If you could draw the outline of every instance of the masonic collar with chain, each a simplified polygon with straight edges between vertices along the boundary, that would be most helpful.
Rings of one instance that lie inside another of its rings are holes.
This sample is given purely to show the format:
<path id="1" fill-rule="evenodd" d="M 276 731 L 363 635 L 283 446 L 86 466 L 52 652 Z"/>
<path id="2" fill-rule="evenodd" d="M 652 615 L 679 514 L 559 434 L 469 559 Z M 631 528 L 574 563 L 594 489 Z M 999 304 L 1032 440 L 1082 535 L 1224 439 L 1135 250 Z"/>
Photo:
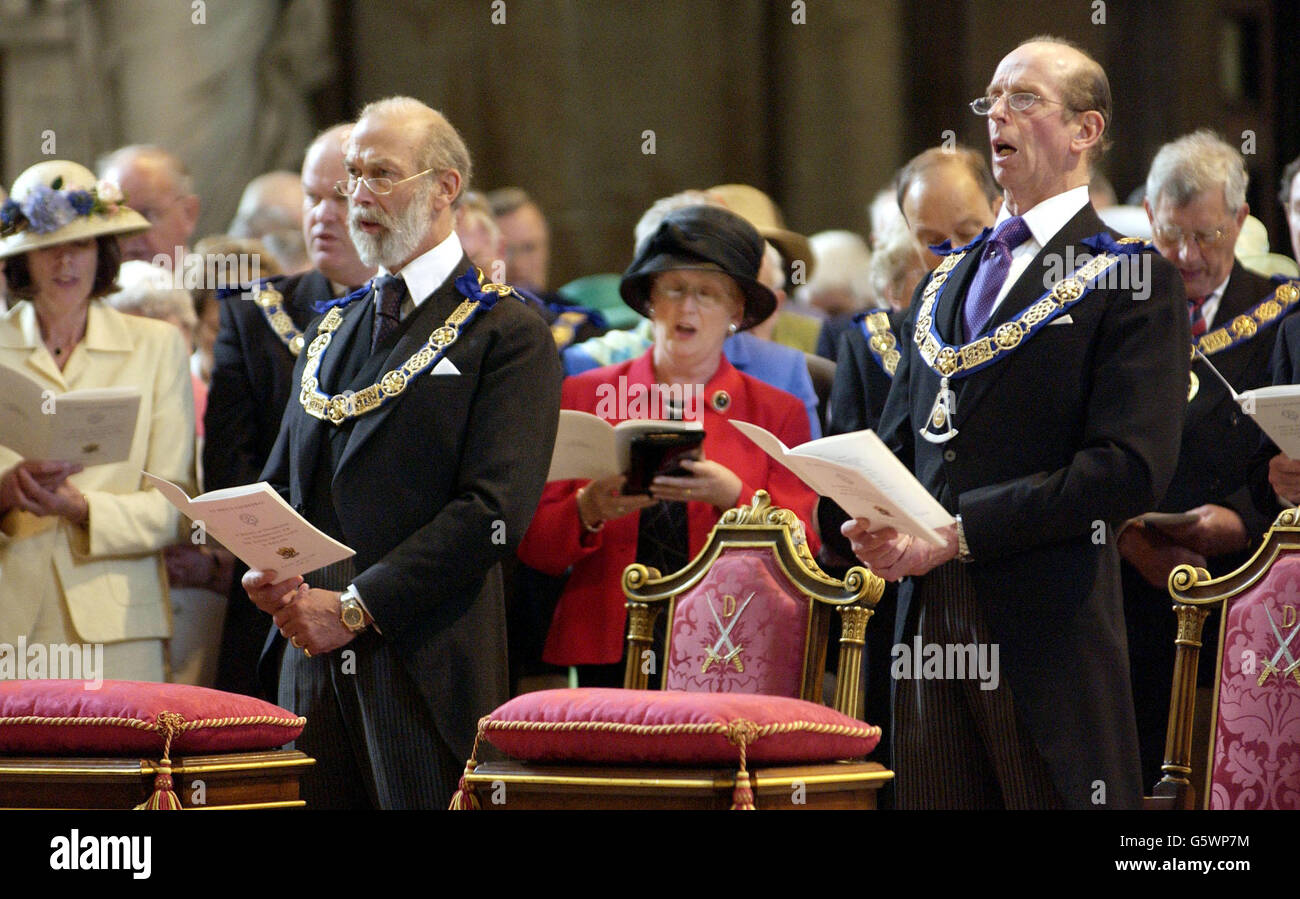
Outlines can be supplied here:
<path id="1" fill-rule="evenodd" d="M 1257 336 L 1277 323 L 1289 313 L 1300 299 L 1300 281 L 1284 281 L 1270 294 L 1252 308 L 1232 318 L 1227 324 L 1209 331 L 1192 342 L 1191 361 L 1195 362 L 1198 350 L 1206 357 L 1229 350 Z M 1190 374 L 1188 402 L 1195 397 L 1199 389 L 1199 378 L 1193 370 Z"/>
<path id="2" fill-rule="evenodd" d="M 307 348 L 307 361 L 302 373 L 299 402 L 309 415 L 336 425 L 375 410 L 403 392 L 412 380 L 434 367 L 458 338 L 461 330 L 480 313 L 491 308 L 502 296 L 519 295 L 508 285 L 485 282 L 482 271 L 473 266 L 455 280 L 455 287 L 465 298 L 440 327 L 433 331 L 426 342 L 400 366 L 385 373 L 374 383 L 358 391 L 329 395 L 320 390 L 317 375 L 335 333 L 342 322 L 341 304 L 333 304 L 317 328 L 317 335 Z"/>
<path id="3" fill-rule="evenodd" d="M 305 343 L 305 335 L 295 325 L 283 304 L 283 294 L 265 282 L 256 289 L 254 298 L 268 325 L 293 356 L 297 357 L 301 352 Z"/>
<path id="4" fill-rule="evenodd" d="M 1116 242 L 1104 233 L 1082 242 L 1099 252 L 1066 277 L 1058 281 L 1036 301 L 1010 320 L 998 326 L 993 333 L 979 336 L 962 346 L 951 346 L 940 337 L 933 315 L 938 296 L 951 272 L 979 240 L 945 256 L 924 289 L 912 338 L 923 361 L 942 378 L 933 406 L 920 435 L 931 443 L 944 443 L 958 435 L 952 423 L 956 413 L 956 397 L 950 386 L 950 379 L 966 377 L 1003 359 L 1089 293 L 1101 275 L 1124 255 L 1140 252 L 1150 245 L 1138 238 L 1124 238 Z"/>
<path id="5" fill-rule="evenodd" d="M 861 315 L 858 320 L 863 333 L 867 340 L 868 349 L 872 357 L 889 378 L 893 378 L 901 357 L 897 339 L 890 327 L 889 315 L 887 311 L 875 311 Z"/>

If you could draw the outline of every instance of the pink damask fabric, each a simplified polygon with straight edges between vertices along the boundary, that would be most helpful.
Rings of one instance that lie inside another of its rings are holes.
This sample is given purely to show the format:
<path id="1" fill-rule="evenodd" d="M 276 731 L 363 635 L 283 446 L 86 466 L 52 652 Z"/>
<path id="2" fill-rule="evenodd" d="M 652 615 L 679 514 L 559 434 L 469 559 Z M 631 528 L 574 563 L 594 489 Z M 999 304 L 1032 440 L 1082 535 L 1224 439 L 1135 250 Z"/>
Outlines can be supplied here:
<path id="1" fill-rule="evenodd" d="M 802 663 L 810 610 L 809 601 L 790 586 L 769 551 L 739 549 L 722 554 L 704 580 L 678 599 L 671 634 L 671 641 L 664 688 L 694 692 L 754 693 L 798 698 L 801 689 Z"/>
<path id="2" fill-rule="evenodd" d="M 1215 746 L 1210 791 L 1211 809 L 1300 809 L 1300 556 L 1286 555 L 1275 562 L 1267 577 L 1236 600 L 1227 616 L 1219 691 L 1218 723 L 1213 737 Z"/>

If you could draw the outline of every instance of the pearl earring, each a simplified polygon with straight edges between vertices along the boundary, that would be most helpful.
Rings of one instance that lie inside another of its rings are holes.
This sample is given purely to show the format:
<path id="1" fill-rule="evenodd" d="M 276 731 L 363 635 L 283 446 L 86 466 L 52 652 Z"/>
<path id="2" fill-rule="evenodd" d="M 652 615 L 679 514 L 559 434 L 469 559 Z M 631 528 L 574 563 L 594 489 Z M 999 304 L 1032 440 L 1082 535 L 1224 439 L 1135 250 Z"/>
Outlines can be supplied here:
<path id="1" fill-rule="evenodd" d="M 728 325 L 728 331 L 730 335 L 735 335 L 738 330 L 737 323 L 733 322 Z"/>

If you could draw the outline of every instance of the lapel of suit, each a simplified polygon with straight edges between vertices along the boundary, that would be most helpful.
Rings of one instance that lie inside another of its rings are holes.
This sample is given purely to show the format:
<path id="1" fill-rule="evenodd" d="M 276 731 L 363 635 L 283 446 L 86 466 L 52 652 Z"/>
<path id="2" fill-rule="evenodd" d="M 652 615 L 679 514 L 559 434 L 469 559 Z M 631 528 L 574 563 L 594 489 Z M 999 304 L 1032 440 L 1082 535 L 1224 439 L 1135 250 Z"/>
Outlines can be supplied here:
<path id="1" fill-rule="evenodd" d="M 378 368 L 371 365 L 364 366 L 355 382 L 349 386 L 356 391 L 375 382 L 385 372 L 399 367 L 425 343 L 434 329 L 439 328 L 465 298 L 455 287 L 455 281 L 469 266 L 468 258 L 463 256 L 460 263 L 437 289 L 411 313 L 412 320 Z M 364 444 L 406 396 L 399 395 L 373 411 L 360 416 L 354 425 L 337 470 L 343 470 Z M 418 377 L 428 377 L 427 372 Z"/>
<path id="2" fill-rule="evenodd" d="M 351 303 L 343 312 L 343 320 L 333 335 L 317 375 L 319 389 L 327 395 L 332 395 L 341 391 L 342 385 L 338 384 L 339 372 L 355 339 L 369 340 L 369 334 L 360 335 L 360 322 L 364 319 L 367 305 L 373 302 L 373 290 L 362 298 Z M 327 429 L 336 427 L 328 422 L 307 414 L 299 405 L 298 414 L 302 423 L 293 433 L 293 463 L 291 470 L 296 489 L 294 496 L 305 496 L 311 488 L 316 468 L 321 461 Z M 300 383 L 294 383 L 289 402 L 299 403 Z M 301 364 L 295 370 L 295 375 L 301 376 Z M 315 338 L 309 334 L 308 344 Z"/>
<path id="3" fill-rule="evenodd" d="M 1093 255 L 1093 251 L 1079 244 L 1081 240 L 1107 230 L 1090 205 L 1084 205 L 1049 241 L 1031 261 L 999 305 L 983 333 L 991 334 L 1002 324 L 1009 321 L 1042 296 L 1050 285 L 1044 284 L 1044 273 L 1056 267 L 1066 276 L 1079 266 L 1076 260 L 1068 272 L 1058 266 L 1047 265 L 1050 259 L 1069 261 L 1071 256 L 1077 257 L 1081 254 Z M 979 401 L 1016 361 L 1014 351 L 1011 355 L 961 380 L 957 393 L 957 408 L 954 418 L 954 426 L 959 428 Z M 1074 247 L 1074 254 L 1066 253 L 1069 247 Z M 1037 333 L 1028 340 L 1036 339 Z"/>

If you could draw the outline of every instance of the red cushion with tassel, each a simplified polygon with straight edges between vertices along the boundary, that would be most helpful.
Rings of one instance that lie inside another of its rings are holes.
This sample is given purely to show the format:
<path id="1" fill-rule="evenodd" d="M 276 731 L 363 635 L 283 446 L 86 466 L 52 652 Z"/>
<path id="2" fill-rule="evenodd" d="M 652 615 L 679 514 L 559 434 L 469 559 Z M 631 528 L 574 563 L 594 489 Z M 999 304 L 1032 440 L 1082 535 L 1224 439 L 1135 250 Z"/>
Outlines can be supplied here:
<path id="1" fill-rule="evenodd" d="M 274 705 L 252 697 L 188 685 L 122 681 L 109 681 L 31 680 L 27 681 L 0 681 L 0 753 L 34 755 L 141 755 L 156 759 L 165 748 L 159 715 L 169 713 L 176 716 L 170 753 L 195 754 L 251 751 L 278 748 L 299 737 L 306 720 Z"/>
<path id="2" fill-rule="evenodd" d="M 510 757 L 537 762 L 592 762 L 626 764 L 648 763 L 694 765 L 736 764 L 739 743 L 745 743 L 748 764 L 818 763 L 867 756 L 879 742 L 881 730 L 824 706 L 799 699 L 751 694 L 589 688 L 528 692 L 499 707 L 480 723 L 481 734 Z"/>

